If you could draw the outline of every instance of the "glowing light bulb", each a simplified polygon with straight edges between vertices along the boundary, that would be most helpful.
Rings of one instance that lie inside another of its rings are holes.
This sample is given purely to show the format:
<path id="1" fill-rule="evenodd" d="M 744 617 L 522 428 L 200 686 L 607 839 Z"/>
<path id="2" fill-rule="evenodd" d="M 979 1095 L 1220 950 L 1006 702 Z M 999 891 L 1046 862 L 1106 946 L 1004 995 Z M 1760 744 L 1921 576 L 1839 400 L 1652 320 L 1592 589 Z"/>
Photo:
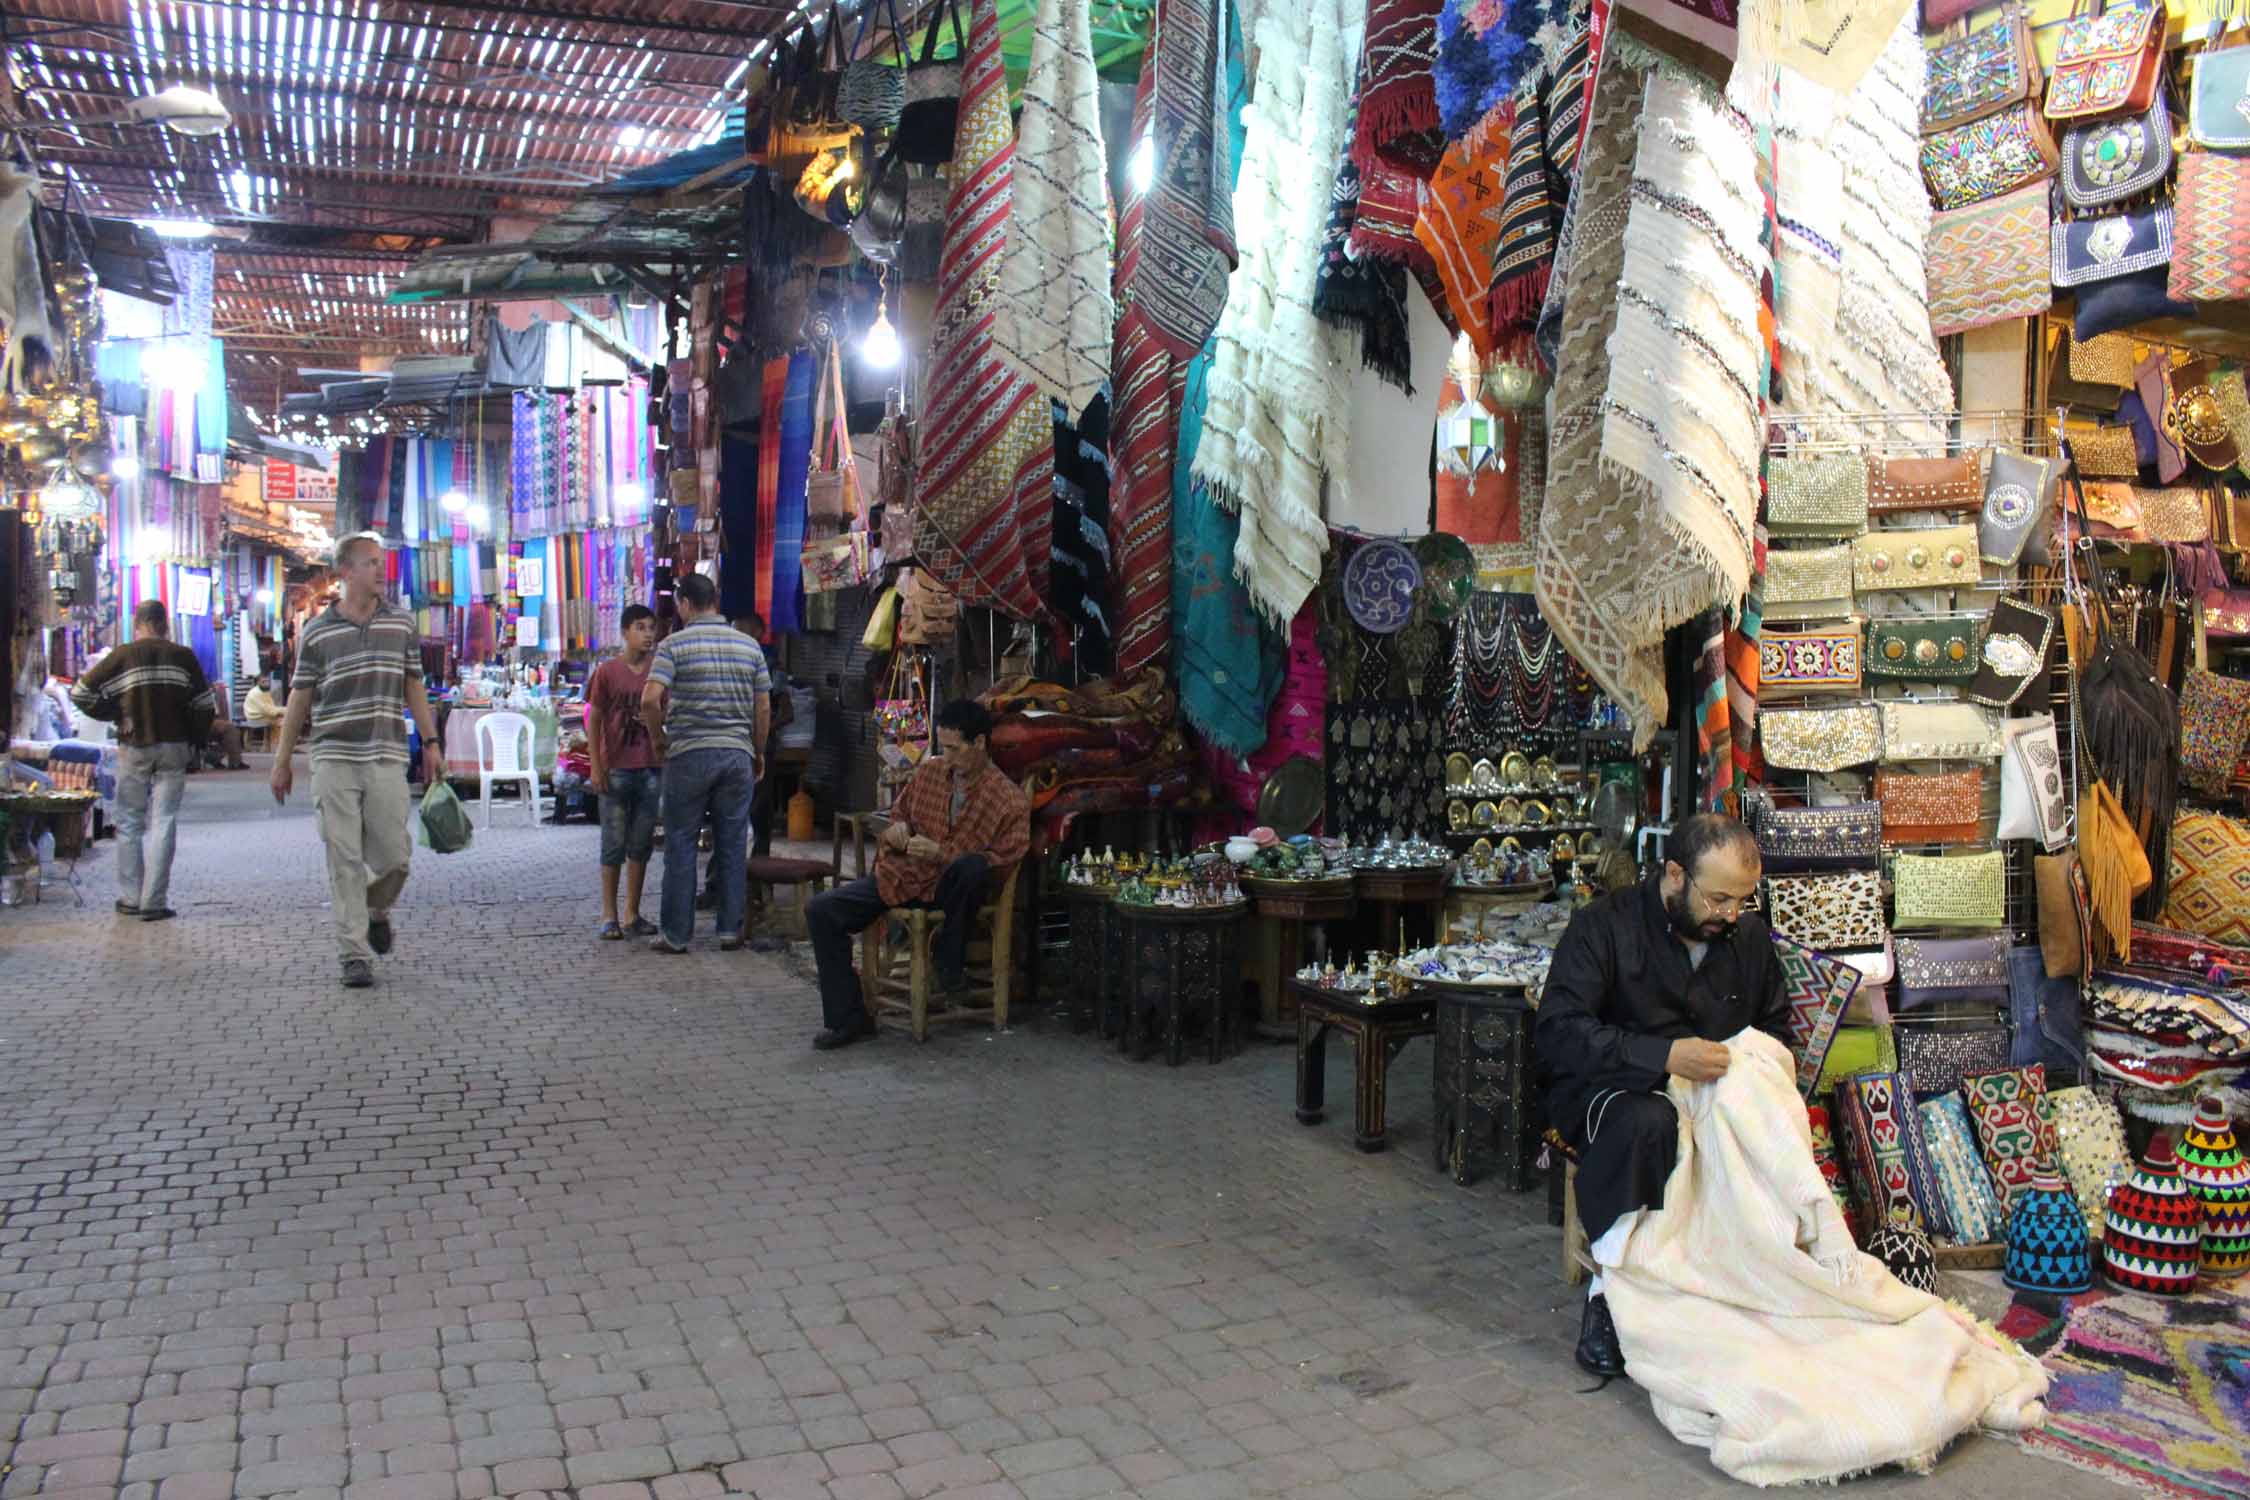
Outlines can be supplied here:
<path id="1" fill-rule="evenodd" d="M 1134 148 L 1128 160 L 1127 171 L 1129 185 L 1136 194 L 1145 194 L 1153 187 L 1157 166 L 1157 147 L 1152 135 L 1144 135 Z"/>
<path id="2" fill-rule="evenodd" d="M 446 491 L 440 498 L 440 507 L 445 513 L 458 515 L 469 508 L 469 498 L 466 493 L 458 488 L 453 488 Z"/>
<path id="3" fill-rule="evenodd" d="M 110 472 L 113 478 L 124 481 L 129 481 L 138 477 L 141 472 L 141 466 L 137 457 L 129 453 L 120 453 L 114 456 L 110 466 Z"/>
<path id="4" fill-rule="evenodd" d="M 270 605 L 274 599 L 274 592 L 269 588 L 260 588 L 254 593 L 255 602 L 261 605 Z"/>
<path id="5" fill-rule="evenodd" d="M 903 350 L 896 331 L 883 310 L 879 309 L 877 318 L 862 340 L 860 347 L 861 359 L 870 366 L 881 370 L 896 367 L 902 358 Z"/>
<path id="6" fill-rule="evenodd" d="M 487 529 L 491 523 L 491 513 L 489 507 L 482 503 L 475 503 L 468 506 L 467 511 L 468 520 L 472 528 L 480 530 Z"/>

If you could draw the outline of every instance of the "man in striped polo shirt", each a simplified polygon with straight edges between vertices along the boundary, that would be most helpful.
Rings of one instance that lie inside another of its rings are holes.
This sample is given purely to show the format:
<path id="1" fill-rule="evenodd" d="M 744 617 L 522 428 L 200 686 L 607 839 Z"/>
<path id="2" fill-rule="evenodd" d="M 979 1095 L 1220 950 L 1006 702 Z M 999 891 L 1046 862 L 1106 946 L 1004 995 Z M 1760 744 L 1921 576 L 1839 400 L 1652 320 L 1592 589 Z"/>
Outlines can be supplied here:
<path id="1" fill-rule="evenodd" d="M 309 723 L 315 809 L 329 867 L 344 986 L 363 989 L 373 983 L 371 958 L 392 948 L 390 912 L 407 878 L 411 849 L 405 716 L 410 710 L 421 737 L 425 775 L 432 785 L 443 776 L 443 759 L 421 669 L 418 631 L 412 615 L 384 600 L 385 543 L 373 532 L 361 532 L 339 542 L 334 565 L 342 583 L 341 598 L 307 625 L 300 636 L 296 670 L 275 753 L 271 787 L 278 804 L 293 790 L 292 751 Z"/>
<path id="2" fill-rule="evenodd" d="M 134 611 L 134 641 L 107 654 L 77 681 L 71 697 L 82 714 L 116 722 L 120 754 L 116 911 L 124 916 L 159 922 L 176 915 L 168 905 L 169 878 L 176 844 L 177 815 L 187 772 L 211 731 L 216 709 L 215 695 L 193 651 L 170 640 L 168 612 L 161 599 L 144 600 Z"/>
<path id="3" fill-rule="evenodd" d="M 649 941 L 653 951 L 684 953 L 693 935 L 696 886 L 695 844 L 707 809 L 715 827 L 713 861 L 718 889 L 718 923 L 722 950 L 738 949 L 746 899 L 745 870 L 751 805 L 770 722 L 770 678 L 763 650 L 753 638 L 734 629 L 719 613 L 717 588 L 709 578 L 690 573 L 679 581 L 676 598 L 684 624 L 657 646 L 643 691 L 642 720 L 654 730 L 663 762 L 664 865 L 659 934 Z"/>

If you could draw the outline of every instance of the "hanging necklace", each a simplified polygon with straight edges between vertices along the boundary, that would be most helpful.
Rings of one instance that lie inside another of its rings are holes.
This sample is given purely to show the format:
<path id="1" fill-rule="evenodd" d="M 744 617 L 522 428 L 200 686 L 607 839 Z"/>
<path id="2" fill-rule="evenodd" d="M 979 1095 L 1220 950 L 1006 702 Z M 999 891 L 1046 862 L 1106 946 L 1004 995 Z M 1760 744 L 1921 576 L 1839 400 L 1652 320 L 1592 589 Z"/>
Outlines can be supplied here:
<path id="1" fill-rule="evenodd" d="M 1447 736 L 1455 747 L 1480 753 L 1500 744 L 1506 716 L 1508 610 L 1500 596 L 1477 593 L 1462 614 L 1455 633 L 1455 678 L 1453 702 L 1447 721 Z"/>
<path id="2" fill-rule="evenodd" d="M 1555 706 L 1559 674 L 1554 670 L 1558 653 L 1556 639 L 1550 627 L 1535 616 L 1520 616 L 1511 622 L 1511 698 L 1518 729 L 1526 735 L 1539 737 L 1542 743 Z"/>

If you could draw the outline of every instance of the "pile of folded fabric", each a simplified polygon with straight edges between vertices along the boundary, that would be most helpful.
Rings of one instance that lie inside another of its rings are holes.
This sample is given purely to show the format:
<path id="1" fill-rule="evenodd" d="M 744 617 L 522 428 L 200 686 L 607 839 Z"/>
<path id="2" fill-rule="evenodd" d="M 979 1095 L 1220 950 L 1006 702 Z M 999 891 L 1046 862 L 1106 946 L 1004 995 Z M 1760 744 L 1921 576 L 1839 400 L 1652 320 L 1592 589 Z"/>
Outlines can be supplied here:
<path id="1" fill-rule="evenodd" d="M 2250 950 L 2193 933 L 2136 921 L 2129 960 L 2095 971 L 2086 982 L 2083 1001 L 2089 1068 L 2097 1078 L 2114 1081 L 2119 1102 L 2128 1116 L 2176 1128 L 2192 1120 L 2199 1095 L 2213 1094 L 2232 1116 L 2250 1111 Z"/>
<path id="2" fill-rule="evenodd" d="M 1101 679 L 1074 687 L 1022 677 L 1001 680 L 979 699 L 996 715 L 989 748 L 996 766 L 1028 790 L 1034 813 L 1034 848 L 1051 847 L 1077 815 L 1176 805 L 1189 800 L 1199 785 L 1196 763 L 1178 723 L 1176 699 L 1157 668 L 1125 676 Z"/>

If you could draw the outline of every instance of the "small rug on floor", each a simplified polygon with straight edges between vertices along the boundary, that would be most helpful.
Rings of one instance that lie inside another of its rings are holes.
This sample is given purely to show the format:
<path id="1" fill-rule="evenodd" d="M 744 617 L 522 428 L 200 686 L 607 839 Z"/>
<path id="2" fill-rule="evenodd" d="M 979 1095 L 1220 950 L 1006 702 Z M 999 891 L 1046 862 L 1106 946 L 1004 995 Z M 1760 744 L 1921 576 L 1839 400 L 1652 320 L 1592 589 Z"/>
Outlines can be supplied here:
<path id="1" fill-rule="evenodd" d="M 2179 1500 L 2237 1500 L 2250 1492 L 2250 1283 L 2207 1286 L 2184 1298 L 2101 1291 L 2063 1300 L 2018 1299 L 2003 1319 L 2000 1328 L 2043 1361 L 2052 1378 L 2047 1426 L 2018 1440 L 2026 1448 L 2127 1485 Z"/>

